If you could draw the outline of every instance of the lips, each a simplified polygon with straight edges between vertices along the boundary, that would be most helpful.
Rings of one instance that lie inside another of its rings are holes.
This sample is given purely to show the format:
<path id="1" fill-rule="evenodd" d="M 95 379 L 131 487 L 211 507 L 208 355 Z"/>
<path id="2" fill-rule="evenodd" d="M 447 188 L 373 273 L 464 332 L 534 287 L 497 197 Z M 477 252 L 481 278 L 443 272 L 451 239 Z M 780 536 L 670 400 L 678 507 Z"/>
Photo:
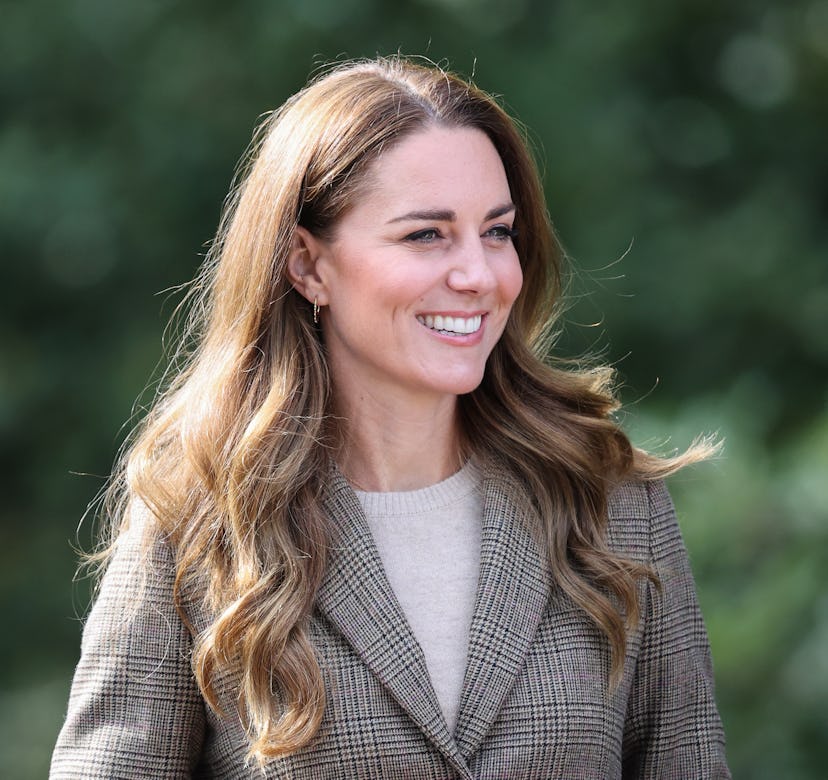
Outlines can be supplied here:
<path id="1" fill-rule="evenodd" d="M 449 335 L 466 335 L 474 333 L 480 329 L 482 320 L 482 315 L 476 315 L 468 317 L 441 315 L 429 315 L 417 315 L 417 320 L 422 324 L 430 329 Z"/>

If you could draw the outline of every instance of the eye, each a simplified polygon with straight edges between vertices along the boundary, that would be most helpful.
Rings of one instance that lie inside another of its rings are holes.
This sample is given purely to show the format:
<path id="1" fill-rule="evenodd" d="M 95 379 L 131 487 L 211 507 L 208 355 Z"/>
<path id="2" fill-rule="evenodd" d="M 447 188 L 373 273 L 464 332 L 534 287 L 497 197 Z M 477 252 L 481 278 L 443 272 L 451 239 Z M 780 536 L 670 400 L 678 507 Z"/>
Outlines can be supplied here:
<path id="1" fill-rule="evenodd" d="M 518 231 L 508 225 L 495 225 L 487 230 L 483 236 L 489 238 L 502 242 L 514 240 L 518 236 Z"/>
<path id="2" fill-rule="evenodd" d="M 404 241 L 423 244 L 433 243 L 442 237 L 437 229 L 432 228 L 428 228 L 411 233 L 404 238 Z"/>

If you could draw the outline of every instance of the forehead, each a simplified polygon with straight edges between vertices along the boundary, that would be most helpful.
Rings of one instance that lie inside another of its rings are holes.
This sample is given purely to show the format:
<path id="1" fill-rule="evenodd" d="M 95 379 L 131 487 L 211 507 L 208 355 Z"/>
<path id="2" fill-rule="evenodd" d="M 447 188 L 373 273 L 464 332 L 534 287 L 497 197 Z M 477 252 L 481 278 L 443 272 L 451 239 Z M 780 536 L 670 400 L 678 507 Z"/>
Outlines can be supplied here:
<path id="1" fill-rule="evenodd" d="M 494 204 L 489 201 L 504 202 L 510 199 L 509 186 L 502 161 L 492 142 L 484 132 L 475 128 L 430 126 L 409 135 L 383 153 L 367 167 L 364 181 L 352 204 L 354 210 L 369 208 L 399 208 L 409 204 L 413 207 L 436 207 L 457 208 L 464 204 L 472 207 L 477 201 L 486 202 L 487 210 Z"/>

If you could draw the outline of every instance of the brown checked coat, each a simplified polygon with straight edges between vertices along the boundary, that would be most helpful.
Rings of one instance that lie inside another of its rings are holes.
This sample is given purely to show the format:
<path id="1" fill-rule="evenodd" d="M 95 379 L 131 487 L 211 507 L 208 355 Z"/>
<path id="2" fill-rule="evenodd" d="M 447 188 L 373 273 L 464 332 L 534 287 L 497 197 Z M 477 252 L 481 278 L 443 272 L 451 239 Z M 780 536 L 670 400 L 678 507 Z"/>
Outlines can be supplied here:
<path id="1" fill-rule="evenodd" d="M 662 581 L 662 591 L 642 583 L 642 622 L 629 639 L 623 681 L 612 694 L 607 693 L 608 646 L 588 618 L 551 584 L 547 566 L 500 476 L 486 473 L 480 574 L 459 717 L 454 734 L 449 733 L 430 683 L 423 656 L 389 584 L 357 498 L 340 474 L 331 479 L 325 505 L 334 527 L 330 560 L 311 628 L 329 691 L 325 716 L 316 740 L 296 755 L 269 764 L 263 772 L 267 778 L 422 780 L 457 778 L 594 780 L 613 779 L 711 780 L 731 777 L 725 763 L 723 734 L 715 703 L 709 649 L 687 558 L 669 497 L 662 483 L 623 485 L 610 501 L 610 541 L 616 550 L 653 566 Z M 189 669 L 192 638 L 172 605 L 172 553 L 159 541 L 151 555 L 152 573 L 145 588 L 136 588 L 137 535 L 124 536 L 87 623 L 67 716 L 52 759 L 51 778 L 262 778 L 260 769 L 245 763 L 247 740 L 236 711 L 236 693 L 231 679 L 222 681 L 222 705 L 228 716 L 220 718 L 206 707 Z M 189 615 L 197 630 L 208 624 L 206 614 Z"/>

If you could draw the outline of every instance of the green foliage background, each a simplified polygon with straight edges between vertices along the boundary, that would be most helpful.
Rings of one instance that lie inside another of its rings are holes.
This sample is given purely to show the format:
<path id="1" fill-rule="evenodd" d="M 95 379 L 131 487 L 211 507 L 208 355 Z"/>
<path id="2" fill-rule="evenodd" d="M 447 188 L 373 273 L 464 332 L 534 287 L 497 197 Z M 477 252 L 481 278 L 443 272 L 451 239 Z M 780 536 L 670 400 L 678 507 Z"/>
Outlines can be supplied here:
<path id="1" fill-rule="evenodd" d="M 241 0 L 231 3 L 214 0 L 31 0 L 0 3 L 0 108 L 0 219 L 3 283 L 0 287 L 0 611 L 0 777 L 42 778 L 63 715 L 89 584 L 72 585 L 76 544 L 90 546 L 90 529 L 77 523 L 107 474 L 137 398 L 161 356 L 161 332 L 178 296 L 166 292 L 190 279 L 214 230 L 234 166 L 260 114 L 280 104 L 324 60 L 398 51 L 444 60 L 494 93 L 530 128 L 542 154 L 550 210 L 573 261 L 568 322 L 560 347 L 562 354 L 601 350 L 621 371 L 626 423 L 638 444 L 668 449 L 685 446 L 699 432 L 718 431 L 728 442 L 722 459 L 672 480 L 711 636 L 732 768 L 737 778 L 821 778 L 828 763 L 828 98 L 828 0 L 777 3 L 701 0 L 586 2 L 571 0 Z"/>

